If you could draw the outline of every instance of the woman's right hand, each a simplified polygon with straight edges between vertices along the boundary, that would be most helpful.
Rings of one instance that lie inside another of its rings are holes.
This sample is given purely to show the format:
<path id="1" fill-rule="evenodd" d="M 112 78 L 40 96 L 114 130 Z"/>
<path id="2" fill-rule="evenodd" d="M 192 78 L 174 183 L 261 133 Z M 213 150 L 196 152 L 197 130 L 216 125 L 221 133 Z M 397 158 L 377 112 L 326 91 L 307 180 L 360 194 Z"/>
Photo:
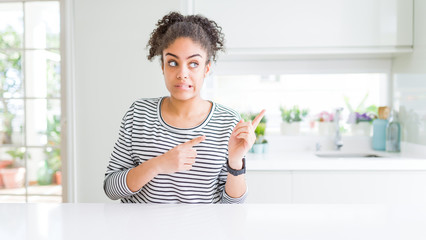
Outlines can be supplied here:
<path id="1" fill-rule="evenodd" d="M 160 174 L 169 174 L 181 171 L 186 171 L 191 169 L 195 161 L 197 154 L 196 150 L 192 147 L 196 145 L 205 140 L 206 136 L 200 136 L 186 142 L 178 145 L 162 155 L 158 156 L 157 162 L 158 172 Z"/>

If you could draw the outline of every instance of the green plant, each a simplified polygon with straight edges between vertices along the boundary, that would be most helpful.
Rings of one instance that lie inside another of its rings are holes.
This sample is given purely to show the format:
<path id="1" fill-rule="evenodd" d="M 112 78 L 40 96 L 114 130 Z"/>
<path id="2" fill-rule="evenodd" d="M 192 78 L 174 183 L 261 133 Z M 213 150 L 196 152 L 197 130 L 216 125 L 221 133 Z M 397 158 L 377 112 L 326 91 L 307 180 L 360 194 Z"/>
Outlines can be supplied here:
<path id="1" fill-rule="evenodd" d="M 353 108 L 349 102 L 349 98 L 346 96 L 344 96 L 344 100 L 347 107 L 350 112 L 357 112 L 361 114 L 365 113 L 369 114 L 373 114 L 377 115 L 378 111 L 378 107 L 377 106 L 373 104 L 366 107 L 364 106 L 365 102 L 368 97 L 369 94 L 368 91 L 356 108 Z"/>
<path id="2" fill-rule="evenodd" d="M 61 170 L 60 143 L 61 142 L 60 133 L 61 129 L 60 128 L 60 117 L 56 115 L 53 115 L 47 118 L 47 126 L 46 133 L 48 141 L 47 146 L 48 146 L 45 151 L 45 153 L 47 157 L 47 166 L 55 172 Z"/>
<path id="3" fill-rule="evenodd" d="M 1 100 L 3 104 L 3 107 L 0 111 L 3 115 L 3 131 L 5 134 L 5 136 L 3 140 L 3 144 L 11 144 L 12 142 L 12 134 L 13 130 L 12 126 L 12 122 L 15 117 L 15 115 L 9 112 L 8 102 L 6 99 L 2 98 Z"/>
<path id="4" fill-rule="evenodd" d="M 245 112 L 240 114 L 242 119 L 246 122 L 253 121 L 260 112 L 259 113 Z M 266 116 L 263 116 L 263 117 L 260 122 L 260 123 L 264 123 L 266 124 L 267 122 L 267 120 Z"/>
<path id="5" fill-rule="evenodd" d="M 308 115 L 309 111 L 308 109 L 298 109 L 300 108 L 296 105 L 289 109 L 288 109 L 284 107 L 280 106 L 281 116 L 283 121 L 289 123 L 295 122 L 299 122 L 301 121 Z"/>
<path id="6" fill-rule="evenodd" d="M 21 71 L 21 60 L 22 56 L 20 52 L 16 51 L 10 52 L 0 52 L 0 114 L 2 115 L 3 125 L 3 129 L 5 136 L 3 143 L 8 144 L 12 143 L 11 137 L 13 130 L 12 126 L 12 122 L 15 116 L 11 110 L 10 102 L 7 98 L 7 95 L 12 95 L 15 93 L 20 91 L 22 86 L 19 74 Z M 14 30 L 11 26 L 7 26 L 3 32 L 0 32 L 0 49 L 19 49 L 22 41 L 19 35 Z"/>
<path id="7" fill-rule="evenodd" d="M 60 149 L 58 148 L 48 148 L 46 151 L 47 159 L 47 163 L 48 167 L 54 171 L 54 172 L 62 170 L 61 169 L 61 164 Z"/>
<path id="8" fill-rule="evenodd" d="M 264 116 L 259 123 L 255 130 L 256 139 L 255 143 L 267 143 L 267 141 L 268 140 L 264 139 L 265 133 L 266 128 L 267 118 Z M 242 113 L 240 114 L 242 119 L 247 122 L 252 121 L 254 120 L 259 113 L 255 113 L 249 112 L 247 113 Z"/>
<path id="9" fill-rule="evenodd" d="M 24 165 L 22 163 L 25 156 L 25 152 L 24 148 L 17 148 L 15 149 L 6 151 L 6 153 L 12 157 L 12 163 L 8 166 L 6 167 L 10 168 L 21 167 Z M 27 157 L 30 158 L 30 156 L 28 153 Z"/>
<path id="10" fill-rule="evenodd" d="M 263 140 L 265 140 L 264 137 L 265 135 L 266 123 L 259 123 L 256 129 L 255 130 L 256 139 L 255 143 L 264 143 Z"/>

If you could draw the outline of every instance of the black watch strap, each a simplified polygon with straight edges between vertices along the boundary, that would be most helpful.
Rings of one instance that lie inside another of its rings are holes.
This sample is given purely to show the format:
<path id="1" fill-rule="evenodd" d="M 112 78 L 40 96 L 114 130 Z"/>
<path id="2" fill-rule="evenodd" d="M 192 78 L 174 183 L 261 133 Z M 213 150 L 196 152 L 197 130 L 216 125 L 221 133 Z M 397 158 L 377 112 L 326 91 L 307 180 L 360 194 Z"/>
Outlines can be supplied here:
<path id="1" fill-rule="evenodd" d="M 227 170 L 231 175 L 236 176 L 243 174 L 247 173 L 246 172 L 246 162 L 245 164 L 246 160 L 244 156 L 242 160 L 243 162 L 243 164 L 242 169 L 238 170 L 233 169 L 229 166 L 229 162 L 228 160 L 226 164 L 227 166 Z"/>

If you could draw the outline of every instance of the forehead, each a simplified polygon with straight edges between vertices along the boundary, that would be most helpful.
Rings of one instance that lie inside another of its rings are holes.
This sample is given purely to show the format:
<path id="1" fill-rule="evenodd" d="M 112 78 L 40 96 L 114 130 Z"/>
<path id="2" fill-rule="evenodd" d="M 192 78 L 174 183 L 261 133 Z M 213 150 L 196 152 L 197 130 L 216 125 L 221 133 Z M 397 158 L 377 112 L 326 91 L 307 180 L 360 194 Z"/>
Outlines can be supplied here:
<path id="1" fill-rule="evenodd" d="M 203 57 L 201 58 L 206 58 L 207 54 L 207 52 L 199 43 L 194 41 L 190 38 L 184 37 L 180 37 L 182 38 L 177 38 L 173 43 L 163 50 L 163 56 L 168 53 L 170 53 L 179 57 L 185 58 L 186 57 L 191 56 L 195 54 L 199 54 Z"/>

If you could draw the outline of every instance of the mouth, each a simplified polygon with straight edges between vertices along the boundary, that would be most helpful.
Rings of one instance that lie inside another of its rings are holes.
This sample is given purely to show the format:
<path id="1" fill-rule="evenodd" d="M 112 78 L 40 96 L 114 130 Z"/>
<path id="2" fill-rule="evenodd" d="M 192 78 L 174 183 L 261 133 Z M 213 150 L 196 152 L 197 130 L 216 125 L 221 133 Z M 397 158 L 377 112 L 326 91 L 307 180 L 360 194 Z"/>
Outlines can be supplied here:
<path id="1" fill-rule="evenodd" d="M 179 84 L 175 85 L 176 88 L 183 89 L 191 89 L 194 87 L 192 85 L 186 84 Z"/>

